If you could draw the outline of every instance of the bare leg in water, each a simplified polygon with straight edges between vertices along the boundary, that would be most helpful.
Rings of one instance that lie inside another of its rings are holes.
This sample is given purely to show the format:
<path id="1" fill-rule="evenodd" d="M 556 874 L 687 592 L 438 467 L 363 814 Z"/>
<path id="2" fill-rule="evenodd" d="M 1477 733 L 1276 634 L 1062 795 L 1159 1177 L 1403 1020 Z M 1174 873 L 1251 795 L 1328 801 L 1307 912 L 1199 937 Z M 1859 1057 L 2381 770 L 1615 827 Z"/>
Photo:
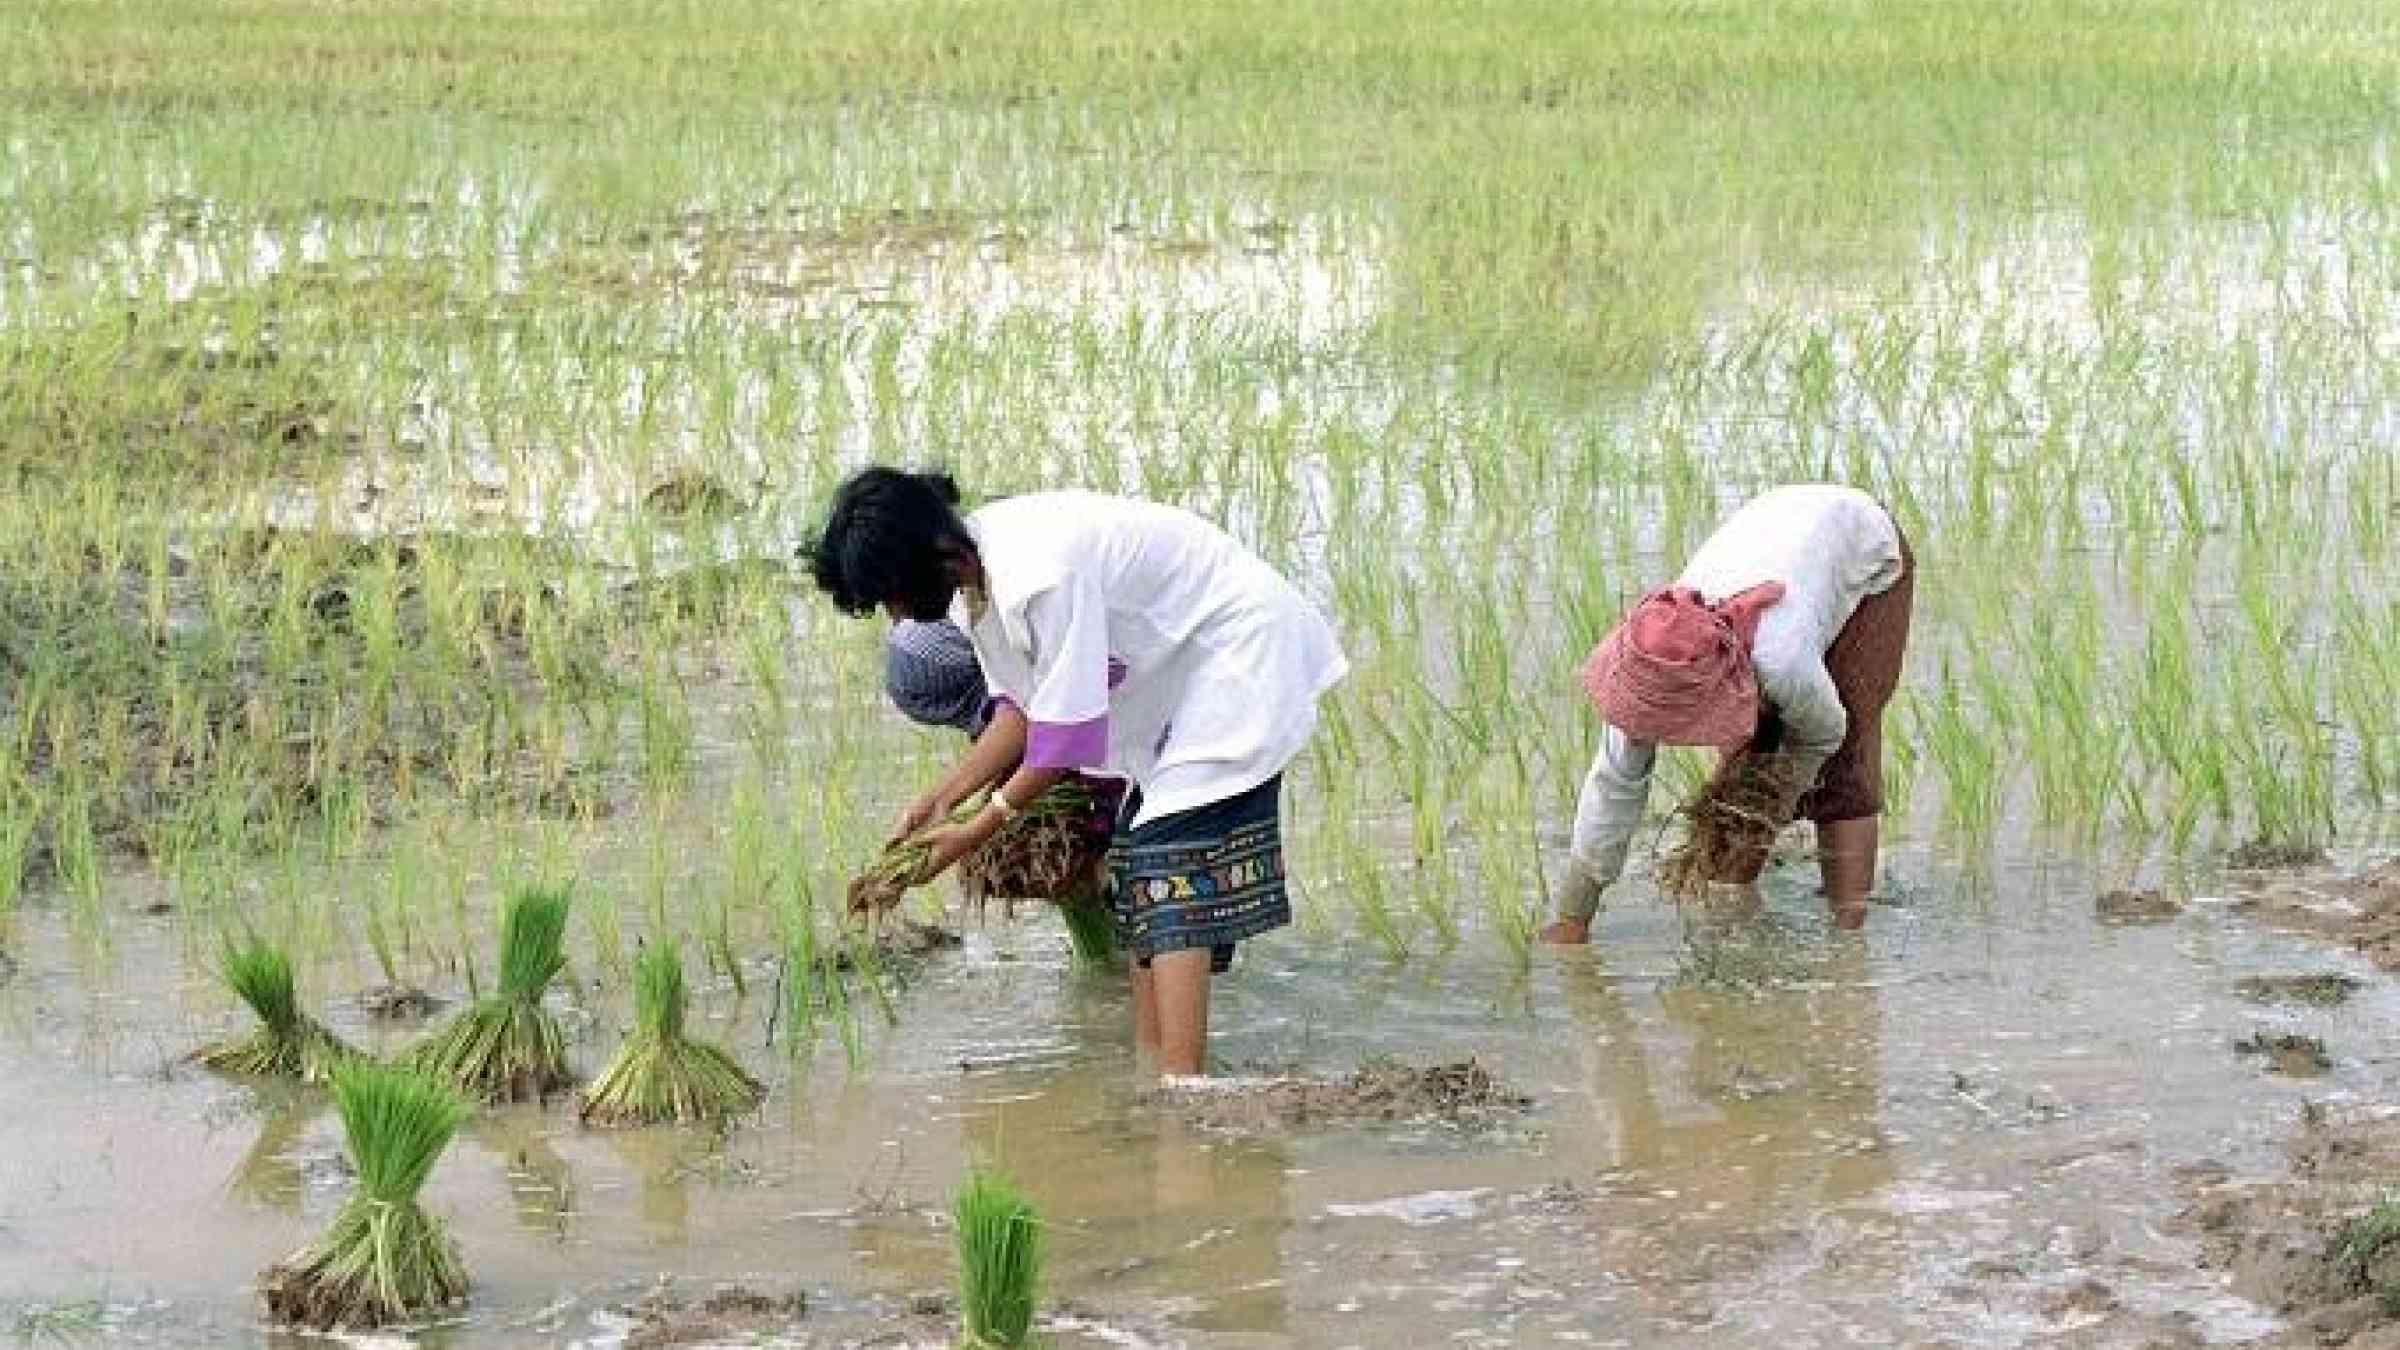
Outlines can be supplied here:
<path id="1" fill-rule="evenodd" d="M 1845 820 L 1819 822 L 1816 828 L 1823 890 L 1835 927 L 1854 930 L 1863 927 L 1876 870 L 1879 841 L 1878 819 L 1873 815 Z"/>
<path id="2" fill-rule="evenodd" d="M 1207 1040 L 1212 953 L 1205 947 L 1158 954 L 1148 970 L 1132 963 L 1130 969 L 1137 1050 L 1164 1076 L 1195 1076 L 1203 1073 Z"/>

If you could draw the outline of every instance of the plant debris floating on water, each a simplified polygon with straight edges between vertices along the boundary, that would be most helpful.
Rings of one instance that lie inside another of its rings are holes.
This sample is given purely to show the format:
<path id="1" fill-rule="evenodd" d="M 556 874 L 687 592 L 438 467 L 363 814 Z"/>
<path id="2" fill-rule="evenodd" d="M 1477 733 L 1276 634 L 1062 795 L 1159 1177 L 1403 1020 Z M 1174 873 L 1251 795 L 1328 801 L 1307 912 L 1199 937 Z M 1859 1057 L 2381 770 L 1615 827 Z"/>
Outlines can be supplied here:
<path id="1" fill-rule="evenodd" d="M 971 1347 L 1017 1348 L 1028 1343 L 1042 1270 L 1043 1244 L 1040 1219 L 1030 1201 L 1007 1179 L 984 1167 L 973 1168 L 954 1201 L 964 1345 Z"/>
<path id="2" fill-rule="evenodd" d="M 581 1115 L 584 1122 L 607 1125 L 712 1122 L 751 1110 L 763 1100 L 765 1087 L 721 1047 L 685 1036 L 686 988 L 679 955 L 673 943 L 659 942 L 647 946 L 637 958 L 634 971 L 636 1026 L 617 1056 L 585 1092 Z"/>
<path id="3" fill-rule="evenodd" d="M 408 1068 L 355 1060 L 334 1071 L 334 1094 L 358 1177 L 358 1185 L 322 1238 L 269 1269 L 262 1279 L 262 1293 L 277 1323 L 319 1329 L 370 1328 L 417 1320 L 460 1302 L 469 1287 L 463 1263 L 443 1224 L 418 1206 L 417 1194 L 470 1107 L 447 1087 Z"/>
<path id="4" fill-rule="evenodd" d="M 1689 821 L 1684 835 L 1660 862 L 1657 872 L 1661 892 L 1684 902 L 1705 898 L 1712 883 L 1741 884 L 1755 879 L 1782 828 L 1790 821 L 1793 806 L 1806 784 L 1799 781 L 1796 761 L 1788 754 L 1747 748 L 1727 754 L 1703 789 L 1677 812 Z"/>
<path id="5" fill-rule="evenodd" d="M 567 1063 L 563 1029 L 541 1001 L 548 984 L 564 965 L 563 940 L 570 902 L 566 891 L 535 888 L 510 895 L 503 920 L 500 984 L 496 994 L 473 1004 L 410 1051 L 409 1063 L 485 1102 L 537 1099 L 574 1082 Z"/>
<path id="6" fill-rule="evenodd" d="M 221 975 L 225 982 L 256 1015 L 262 1025 L 248 1037 L 207 1047 L 196 1053 L 195 1060 L 209 1068 L 241 1075 L 293 1077 L 310 1082 L 325 1081 L 336 1067 L 356 1057 L 358 1053 L 298 1007 L 293 969 L 288 955 L 267 941 L 255 940 L 239 946 L 229 945 L 221 962 Z"/>

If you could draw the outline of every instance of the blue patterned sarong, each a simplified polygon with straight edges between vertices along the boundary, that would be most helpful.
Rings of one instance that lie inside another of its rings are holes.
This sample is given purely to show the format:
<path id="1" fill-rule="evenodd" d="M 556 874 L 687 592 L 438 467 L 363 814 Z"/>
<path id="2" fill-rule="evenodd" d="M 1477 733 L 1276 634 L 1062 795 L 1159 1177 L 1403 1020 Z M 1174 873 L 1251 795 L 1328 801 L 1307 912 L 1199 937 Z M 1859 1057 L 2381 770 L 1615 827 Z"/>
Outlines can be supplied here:
<path id="1" fill-rule="evenodd" d="M 1227 970 L 1236 943 L 1289 924 L 1291 918 L 1280 829 L 1280 775 L 1239 795 L 1118 832 L 1110 856 L 1119 942 L 1145 968 L 1155 955 L 1198 948 L 1211 949 L 1213 970 Z M 1139 811 L 1139 793 L 1127 793 L 1124 820 Z"/>

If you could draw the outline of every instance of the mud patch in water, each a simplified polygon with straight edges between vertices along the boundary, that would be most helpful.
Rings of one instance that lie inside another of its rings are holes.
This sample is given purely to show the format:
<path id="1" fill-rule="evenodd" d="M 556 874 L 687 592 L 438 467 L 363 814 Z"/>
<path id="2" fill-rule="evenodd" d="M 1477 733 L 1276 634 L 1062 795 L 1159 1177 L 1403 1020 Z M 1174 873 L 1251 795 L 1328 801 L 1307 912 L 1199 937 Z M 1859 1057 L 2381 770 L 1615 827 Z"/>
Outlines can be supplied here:
<path id="1" fill-rule="evenodd" d="M 2241 996 L 2254 1002 L 2273 1004 L 2299 1004 L 2321 1007 L 2337 1006 L 2345 1002 L 2362 987 L 2362 981 L 2350 976 L 2337 973 L 2248 976 L 2236 981 L 2236 990 Z"/>
<path id="2" fill-rule="evenodd" d="M 2400 1342 L 2400 1207 L 2391 1202 L 2391 1177 L 2400 1174 L 2400 1112 L 2387 1105 L 2336 1116 L 2306 1108 L 2298 1135 L 2289 1145 L 2290 1171 L 2280 1178 L 2243 1177 L 2211 1164 L 2188 1169 L 2184 1183 L 2194 1199 L 2175 1222 L 2199 1237 L 2202 1267 L 2226 1273 L 2234 1291 L 2292 1319 L 2289 1328 L 2268 1343 L 2278 1346 L 2385 1346 Z"/>
<path id="3" fill-rule="evenodd" d="M 2238 902 L 2237 912 L 2271 927 L 2335 940 L 2367 956 L 2384 970 L 2400 969 L 2400 860 L 2392 860 L 2353 876 L 2314 880 L 2293 879 L 2275 882 Z"/>
<path id="4" fill-rule="evenodd" d="M 2227 855 L 2226 864 L 2229 868 L 2246 871 L 2295 871 L 2325 866 L 2329 860 L 2326 850 L 2318 845 L 2284 843 L 2261 839 L 2252 841 L 2235 848 Z"/>
<path id="5" fill-rule="evenodd" d="M 2155 889 L 2129 890 L 2121 889 L 2102 893 L 2095 902 L 2095 915 L 2101 923 L 2113 926 L 2142 925 L 2162 923 L 2172 920 L 2182 913 L 2183 906 Z"/>
<path id="6" fill-rule="evenodd" d="M 1285 1075 L 1171 1082 L 1151 1091 L 1150 1100 L 1203 1128 L 1239 1133 L 1257 1133 L 1304 1126 L 1365 1122 L 1433 1121 L 1464 1129 L 1481 1128 L 1532 1109 L 1534 1099 L 1501 1083 L 1477 1060 L 1470 1058 L 1420 1068 L 1392 1059 L 1371 1060 L 1343 1079 L 1323 1079 Z"/>
<path id="7" fill-rule="evenodd" d="M 797 1292 L 775 1297 L 740 1285 L 724 1286 L 696 1301 L 686 1298 L 664 1281 L 641 1299 L 618 1310 L 635 1322 L 623 1341 L 624 1350 L 666 1350 L 671 1347 L 754 1343 L 762 1338 L 790 1334 L 809 1309 L 804 1295 Z"/>
<path id="8" fill-rule="evenodd" d="M 2258 1032 L 2235 1041 L 2233 1048 L 2238 1055 L 2260 1057 L 2265 1061 L 2268 1071 L 2289 1076 L 2306 1077 L 2320 1076 L 2331 1069 L 2332 1061 L 2320 1039 L 2302 1034 Z"/>
<path id="9" fill-rule="evenodd" d="M 385 1022 L 419 1022 L 447 1006 L 447 1001 L 414 986 L 380 985 L 362 992 L 356 999 L 357 1006 L 370 1018 Z"/>

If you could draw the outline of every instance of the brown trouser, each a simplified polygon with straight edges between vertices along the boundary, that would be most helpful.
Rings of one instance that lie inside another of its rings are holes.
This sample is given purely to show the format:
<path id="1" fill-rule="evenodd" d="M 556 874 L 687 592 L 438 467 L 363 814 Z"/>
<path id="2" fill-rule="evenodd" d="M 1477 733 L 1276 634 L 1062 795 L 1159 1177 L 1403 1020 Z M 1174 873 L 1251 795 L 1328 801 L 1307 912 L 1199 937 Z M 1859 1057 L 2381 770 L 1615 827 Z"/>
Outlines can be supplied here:
<path id="1" fill-rule="evenodd" d="M 1887 590 L 1862 600 L 1826 652 L 1825 663 L 1848 721 L 1842 745 L 1820 769 L 1815 784 L 1799 799 L 1794 818 L 1824 823 L 1880 816 L 1883 808 L 1882 724 L 1885 710 L 1899 683 L 1911 619 L 1916 568 L 1913 552 L 1904 533 L 1900 535 L 1901 574 Z M 1772 751 L 1781 743 L 1782 725 L 1775 711 L 1763 708 L 1759 730 L 1749 745 L 1728 752 L 1720 775 L 1749 750 Z"/>

